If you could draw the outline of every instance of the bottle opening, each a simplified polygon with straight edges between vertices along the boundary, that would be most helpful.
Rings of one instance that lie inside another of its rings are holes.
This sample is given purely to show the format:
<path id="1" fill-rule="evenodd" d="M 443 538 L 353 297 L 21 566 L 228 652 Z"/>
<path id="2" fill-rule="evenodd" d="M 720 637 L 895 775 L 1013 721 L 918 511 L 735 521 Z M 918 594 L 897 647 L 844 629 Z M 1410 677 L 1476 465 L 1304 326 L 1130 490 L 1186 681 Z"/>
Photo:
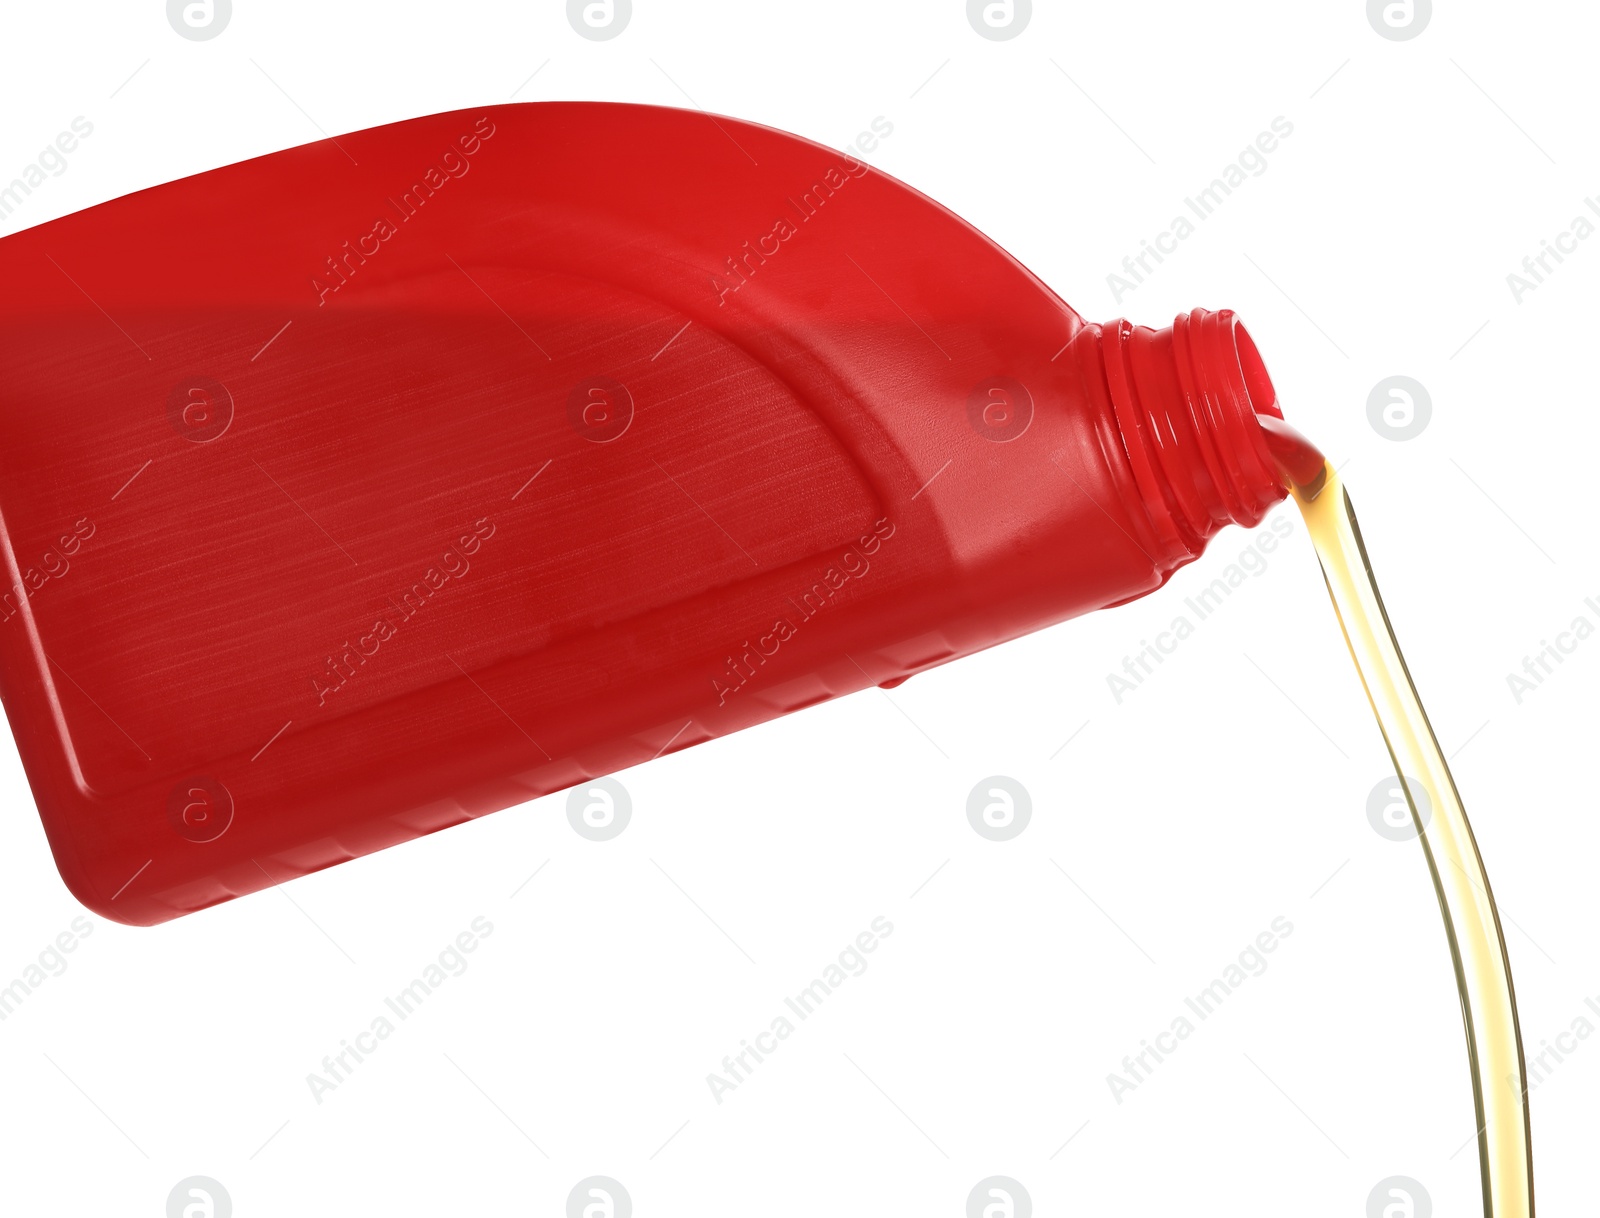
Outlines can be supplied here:
<path id="1" fill-rule="evenodd" d="M 1232 327 L 1232 334 L 1241 375 L 1252 410 L 1258 415 L 1266 414 L 1282 419 L 1282 414 L 1277 402 L 1276 392 L 1261 356 L 1247 328 L 1235 318 Z"/>
<path id="2" fill-rule="evenodd" d="M 1160 331 L 1119 320 L 1100 328 L 1107 385 L 1133 475 L 1154 531 L 1174 566 L 1196 557 L 1213 534 L 1230 522 L 1253 527 L 1286 492 L 1258 416 L 1281 419 L 1275 388 L 1253 339 L 1232 312 L 1196 309 Z"/>

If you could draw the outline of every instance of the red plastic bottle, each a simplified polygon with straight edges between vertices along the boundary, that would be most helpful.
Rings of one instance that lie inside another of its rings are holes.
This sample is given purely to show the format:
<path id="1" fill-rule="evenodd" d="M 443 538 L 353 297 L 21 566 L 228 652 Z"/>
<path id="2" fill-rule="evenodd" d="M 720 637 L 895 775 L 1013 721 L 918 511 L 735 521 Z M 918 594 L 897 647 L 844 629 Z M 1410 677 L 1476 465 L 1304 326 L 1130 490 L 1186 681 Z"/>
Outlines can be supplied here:
<path id="1" fill-rule="evenodd" d="M 461 111 L 340 137 L 139 193 L 0 241 L 0 507 L 10 592 L 0 597 L 0 690 L 63 877 L 85 905 L 121 922 L 150 924 L 537 796 L 1151 592 L 1229 522 L 1253 525 L 1282 494 L 1256 415 L 1279 413 L 1262 360 L 1231 313 L 1196 310 L 1163 330 L 1086 323 L 995 244 L 923 195 L 843 155 L 770 129 L 681 110 L 562 102 Z"/>

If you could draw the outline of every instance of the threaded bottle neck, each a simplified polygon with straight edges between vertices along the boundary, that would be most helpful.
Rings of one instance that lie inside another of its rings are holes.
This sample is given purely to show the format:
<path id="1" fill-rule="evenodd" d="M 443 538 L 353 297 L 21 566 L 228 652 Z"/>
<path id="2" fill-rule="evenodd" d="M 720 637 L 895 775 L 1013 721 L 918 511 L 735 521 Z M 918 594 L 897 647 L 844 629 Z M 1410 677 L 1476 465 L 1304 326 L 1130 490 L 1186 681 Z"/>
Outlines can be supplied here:
<path id="1" fill-rule="evenodd" d="M 1135 485 L 1166 560 L 1177 566 L 1198 556 L 1211 536 L 1230 522 L 1253 527 L 1285 493 L 1256 415 L 1281 416 L 1272 384 L 1253 341 L 1231 311 L 1195 310 L 1177 317 L 1171 327 L 1157 330 L 1118 320 L 1097 328 L 1106 384 Z"/>

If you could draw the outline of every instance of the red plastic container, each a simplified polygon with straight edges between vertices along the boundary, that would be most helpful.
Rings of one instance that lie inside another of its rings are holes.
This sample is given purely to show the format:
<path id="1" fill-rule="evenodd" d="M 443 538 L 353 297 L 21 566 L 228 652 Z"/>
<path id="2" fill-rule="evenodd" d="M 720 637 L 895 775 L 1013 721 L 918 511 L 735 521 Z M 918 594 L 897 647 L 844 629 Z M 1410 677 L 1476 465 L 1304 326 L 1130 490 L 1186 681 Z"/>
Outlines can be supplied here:
<path id="1" fill-rule="evenodd" d="M 157 922 L 874 684 L 883 684 L 1045 626 L 1154 591 L 1229 521 L 1251 526 L 1282 494 L 1255 413 L 1278 413 L 1262 360 L 1231 313 L 1194 311 L 1163 330 L 1087 324 L 1009 255 L 941 206 L 847 156 L 769 129 L 689 111 L 565 102 L 460 111 L 345 136 L 145 191 L 0 241 L 0 507 L 9 593 L 0 598 L 0 691 L 63 878 L 86 906 L 125 923 Z"/>

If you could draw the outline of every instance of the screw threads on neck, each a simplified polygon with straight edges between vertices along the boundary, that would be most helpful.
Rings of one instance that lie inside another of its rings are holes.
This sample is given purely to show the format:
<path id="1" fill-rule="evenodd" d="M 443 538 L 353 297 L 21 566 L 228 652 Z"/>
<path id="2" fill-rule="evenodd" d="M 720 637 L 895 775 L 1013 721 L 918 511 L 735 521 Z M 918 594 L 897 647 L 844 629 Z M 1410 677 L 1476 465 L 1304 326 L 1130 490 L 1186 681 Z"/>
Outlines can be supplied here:
<path id="1" fill-rule="evenodd" d="M 1211 536 L 1230 522 L 1253 527 L 1285 493 L 1256 415 L 1281 416 L 1270 379 L 1252 340 L 1231 311 L 1196 310 L 1176 318 L 1172 326 L 1158 331 L 1119 320 L 1100 327 L 1106 382 L 1135 483 L 1154 532 L 1165 552 L 1161 557 L 1175 566 L 1197 557 Z"/>

